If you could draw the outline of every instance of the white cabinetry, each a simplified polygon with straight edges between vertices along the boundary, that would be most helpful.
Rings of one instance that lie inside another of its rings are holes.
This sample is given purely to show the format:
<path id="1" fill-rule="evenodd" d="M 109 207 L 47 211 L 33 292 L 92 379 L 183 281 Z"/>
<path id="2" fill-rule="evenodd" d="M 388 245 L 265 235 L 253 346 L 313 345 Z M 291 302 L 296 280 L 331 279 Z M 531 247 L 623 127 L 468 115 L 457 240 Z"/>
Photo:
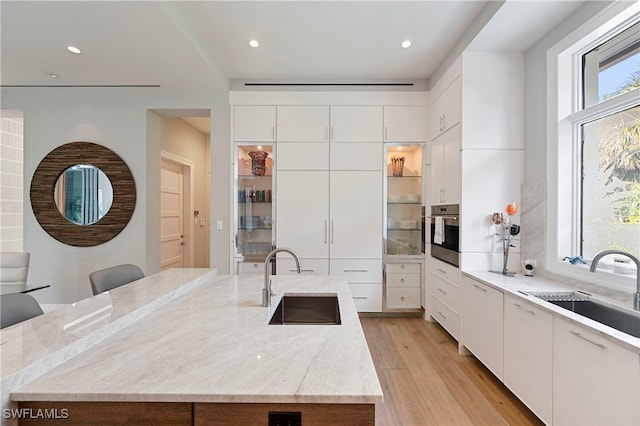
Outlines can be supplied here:
<path id="1" fill-rule="evenodd" d="M 465 276 L 463 280 L 464 288 L 464 345 L 488 368 L 499 378 L 503 378 L 503 293 L 491 287 Z"/>
<path id="2" fill-rule="evenodd" d="M 384 142 L 426 142 L 427 138 L 427 123 L 428 119 L 426 107 L 422 106 L 384 106 Z"/>
<path id="3" fill-rule="evenodd" d="M 438 137 L 431 142 L 432 169 L 431 188 L 431 199 L 433 204 L 460 204 L 461 182 L 460 149 L 460 126 L 456 125 L 451 129 Z"/>
<path id="4" fill-rule="evenodd" d="M 430 130 L 432 139 L 450 129 L 460 122 L 461 110 L 461 99 L 460 78 L 457 74 L 451 84 L 435 97 L 431 105 L 430 118 Z"/>
<path id="5" fill-rule="evenodd" d="M 233 124 L 234 134 L 233 138 L 237 142 L 263 142 L 267 141 L 272 142 L 276 140 L 276 106 L 234 106 L 234 120 Z"/>
<path id="6" fill-rule="evenodd" d="M 461 319 L 460 314 L 461 302 L 460 279 L 460 272 L 458 268 L 433 258 L 429 258 L 429 279 L 427 284 L 430 297 L 428 297 L 429 311 L 432 317 L 439 323 L 457 340 L 461 341 Z"/>
<path id="7" fill-rule="evenodd" d="M 358 309 L 364 311 L 382 311 L 382 195 L 383 191 L 382 168 L 382 107 L 364 107 L 286 106 L 278 108 L 278 150 L 276 212 L 277 221 L 276 236 L 277 245 L 290 247 L 300 255 L 304 272 L 347 275 Z M 278 273 L 288 273 L 292 267 L 291 260 L 284 258 L 278 261 Z M 364 124 L 374 127 L 376 131 L 359 128 Z"/>
<path id="8" fill-rule="evenodd" d="M 420 295 L 421 287 L 422 267 L 422 263 L 387 263 L 385 266 L 385 310 L 411 310 L 420 309 Z"/>
<path id="9" fill-rule="evenodd" d="M 613 342 L 599 333 L 555 316 L 553 331 L 553 424 L 589 425 L 640 425 L 640 355 Z"/>
<path id="10" fill-rule="evenodd" d="M 553 319 L 550 313 L 512 296 L 504 295 L 504 384 L 541 419 L 548 424 L 552 424 L 552 333 Z"/>

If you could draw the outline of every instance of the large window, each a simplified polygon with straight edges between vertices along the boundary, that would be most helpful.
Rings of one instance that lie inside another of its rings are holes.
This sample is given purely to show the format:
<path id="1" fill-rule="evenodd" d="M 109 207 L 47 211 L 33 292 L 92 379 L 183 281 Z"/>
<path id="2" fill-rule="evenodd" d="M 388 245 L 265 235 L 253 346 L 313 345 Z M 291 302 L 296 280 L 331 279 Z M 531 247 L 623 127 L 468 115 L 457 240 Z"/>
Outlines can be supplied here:
<path id="1" fill-rule="evenodd" d="M 546 195 L 547 207 L 545 249 L 545 270 L 577 280 L 627 291 L 635 290 L 635 274 L 614 273 L 616 256 L 604 256 L 596 273 L 589 272 L 588 264 L 598 252 L 609 249 L 619 249 L 640 257 L 640 69 L 640 2 L 621 2 L 607 3 L 593 2 L 578 11 L 584 16 L 583 24 L 575 28 L 566 27 L 567 35 L 546 51 L 547 69 L 547 142 Z M 576 264 L 565 261 L 580 255 L 588 265 Z"/>
<path id="2" fill-rule="evenodd" d="M 580 148 L 574 151 L 580 154 L 578 171 L 579 175 L 578 238 L 577 250 L 583 258 L 589 260 L 599 252 L 608 249 L 618 249 L 627 251 L 636 255 L 640 255 L 640 22 L 619 30 L 598 43 L 596 47 L 581 55 L 580 65 L 581 69 L 579 109 L 569 118 L 576 130 L 573 134 Z"/>

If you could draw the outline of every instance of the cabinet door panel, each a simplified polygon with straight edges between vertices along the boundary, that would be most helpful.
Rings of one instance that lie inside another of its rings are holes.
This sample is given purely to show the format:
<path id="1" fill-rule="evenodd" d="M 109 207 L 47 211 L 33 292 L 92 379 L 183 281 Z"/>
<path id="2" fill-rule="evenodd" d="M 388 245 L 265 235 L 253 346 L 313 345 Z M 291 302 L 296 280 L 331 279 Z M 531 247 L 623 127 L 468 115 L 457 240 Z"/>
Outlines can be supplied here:
<path id="1" fill-rule="evenodd" d="M 329 140 L 329 106 L 278 106 L 277 111 L 277 138 L 279 142 L 283 141 L 288 142 L 316 142 Z"/>
<path id="2" fill-rule="evenodd" d="M 373 143 L 350 143 L 342 142 L 340 143 L 332 143 L 330 150 L 330 166 L 331 170 L 366 170 L 383 171 L 383 162 L 382 145 Z"/>
<path id="3" fill-rule="evenodd" d="M 330 205 L 331 219 L 329 235 L 331 257 L 340 258 L 371 258 L 380 257 L 382 252 L 382 172 L 356 171 L 331 171 L 331 186 Z"/>
<path id="4" fill-rule="evenodd" d="M 553 424 L 600 425 L 640 425 L 640 357 L 638 353 L 624 348 L 604 338 L 598 333 L 576 325 L 555 316 L 553 336 Z"/>
<path id="5" fill-rule="evenodd" d="M 538 416 L 547 424 L 552 424 L 552 315 L 548 312 L 544 311 L 513 297 L 505 295 L 504 306 L 504 383 Z"/>
<path id="6" fill-rule="evenodd" d="M 384 106 L 384 140 L 388 142 L 425 142 L 427 138 L 427 122 L 428 118 L 425 106 Z"/>
<path id="7" fill-rule="evenodd" d="M 332 142 L 382 142 L 383 112 L 382 106 L 333 106 L 331 109 L 331 138 Z"/>
<path id="8" fill-rule="evenodd" d="M 443 151 L 444 173 L 444 182 L 443 186 L 445 190 L 443 202 L 451 204 L 460 202 L 461 183 L 460 148 L 460 126 L 458 124 L 446 132 L 445 141 Z"/>
<path id="9" fill-rule="evenodd" d="M 302 257 L 328 257 L 329 199 L 329 172 L 323 171 L 277 171 L 276 210 L 276 237 L 277 245 L 291 248 Z"/>
<path id="10" fill-rule="evenodd" d="M 349 285 L 354 303 L 358 312 L 382 312 L 382 282 L 373 282 L 371 283 L 350 283 Z"/>
<path id="11" fill-rule="evenodd" d="M 277 170 L 328 170 L 329 166 L 329 144 L 324 142 L 314 143 L 315 142 L 295 143 L 288 142 L 286 143 L 278 143 L 277 150 L 278 159 L 277 160 Z"/>
<path id="12" fill-rule="evenodd" d="M 234 106 L 234 140 L 245 142 L 270 141 L 275 141 L 276 111 L 276 106 Z"/>
<path id="13" fill-rule="evenodd" d="M 420 308 L 420 288 L 412 287 L 387 287 L 386 292 L 386 308 L 391 309 L 416 309 Z"/>

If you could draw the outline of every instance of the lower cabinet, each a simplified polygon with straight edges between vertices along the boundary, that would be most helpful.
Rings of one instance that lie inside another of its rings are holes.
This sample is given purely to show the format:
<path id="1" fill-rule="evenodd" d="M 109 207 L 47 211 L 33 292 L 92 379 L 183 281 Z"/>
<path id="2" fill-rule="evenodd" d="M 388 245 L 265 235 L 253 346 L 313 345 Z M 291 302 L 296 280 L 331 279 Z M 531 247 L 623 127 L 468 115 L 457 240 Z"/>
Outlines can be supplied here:
<path id="1" fill-rule="evenodd" d="M 430 315 L 435 320 L 450 334 L 458 341 L 461 341 L 462 334 L 461 323 L 461 302 L 462 294 L 459 287 L 461 282 L 460 271 L 458 268 L 433 258 L 429 259 L 429 277 L 427 283 L 428 294 L 429 294 L 427 301 Z"/>
<path id="2" fill-rule="evenodd" d="M 555 316 L 553 335 L 553 424 L 593 425 L 640 425 L 640 355 L 615 343 L 596 332 Z"/>
<path id="3" fill-rule="evenodd" d="M 465 276 L 463 280 L 464 288 L 464 315 L 464 345 L 490 370 L 499 378 L 503 379 L 503 293 L 498 290 Z"/>
<path id="4" fill-rule="evenodd" d="M 504 299 L 504 384 L 542 420 L 548 424 L 552 424 L 552 341 L 553 319 L 551 314 L 519 299 L 505 294 Z"/>
<path id="5" fill-rule="evenodd" d="M 403 310 L 417 310 L 421 309 L 421 287 L 422 267 L 422 263 L 385 263 L 385 300 L 384 311 Z"/>

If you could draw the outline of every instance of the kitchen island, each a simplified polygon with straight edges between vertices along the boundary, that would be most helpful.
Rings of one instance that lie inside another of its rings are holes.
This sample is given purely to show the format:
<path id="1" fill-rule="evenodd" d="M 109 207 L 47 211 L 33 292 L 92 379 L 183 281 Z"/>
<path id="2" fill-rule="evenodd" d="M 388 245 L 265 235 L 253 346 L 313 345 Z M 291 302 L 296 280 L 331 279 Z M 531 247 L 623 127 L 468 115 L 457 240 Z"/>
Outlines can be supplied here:
<path id="1" fill-rule="evenodd" d="M 239 424 L 269 424 L 269 412 L 300 413 L 304 425 L 339 423 L 354 425 L 374 425 L 375 403 L 382 402 L 382 392 L 346 280 L 342 277 L 322 276 L 272 276 L 272 288 L 276 294 L 271 307 L 261 307 L 262 275 L 219 276 L 210 274 L 200 278 L 192 288 L 100 340 L 11 392 L 12 406 L 23 410 L 22 417 L 32 417 L 26 424 L 51 424 L 51 419 L 35 419 L 33 413 L 46 412 L 58 415 L 61 424 Z M 268 325 L 271 315 L 283 294 L 310 294 L 337 295 L 341 320 L 340 325 Z M 117 298 L 119 292 L 133 292 L 138 283 L 110 291 L 112 297 Z M 167 271 L 145 279 L 148 283 L 173 272 Z"/>

